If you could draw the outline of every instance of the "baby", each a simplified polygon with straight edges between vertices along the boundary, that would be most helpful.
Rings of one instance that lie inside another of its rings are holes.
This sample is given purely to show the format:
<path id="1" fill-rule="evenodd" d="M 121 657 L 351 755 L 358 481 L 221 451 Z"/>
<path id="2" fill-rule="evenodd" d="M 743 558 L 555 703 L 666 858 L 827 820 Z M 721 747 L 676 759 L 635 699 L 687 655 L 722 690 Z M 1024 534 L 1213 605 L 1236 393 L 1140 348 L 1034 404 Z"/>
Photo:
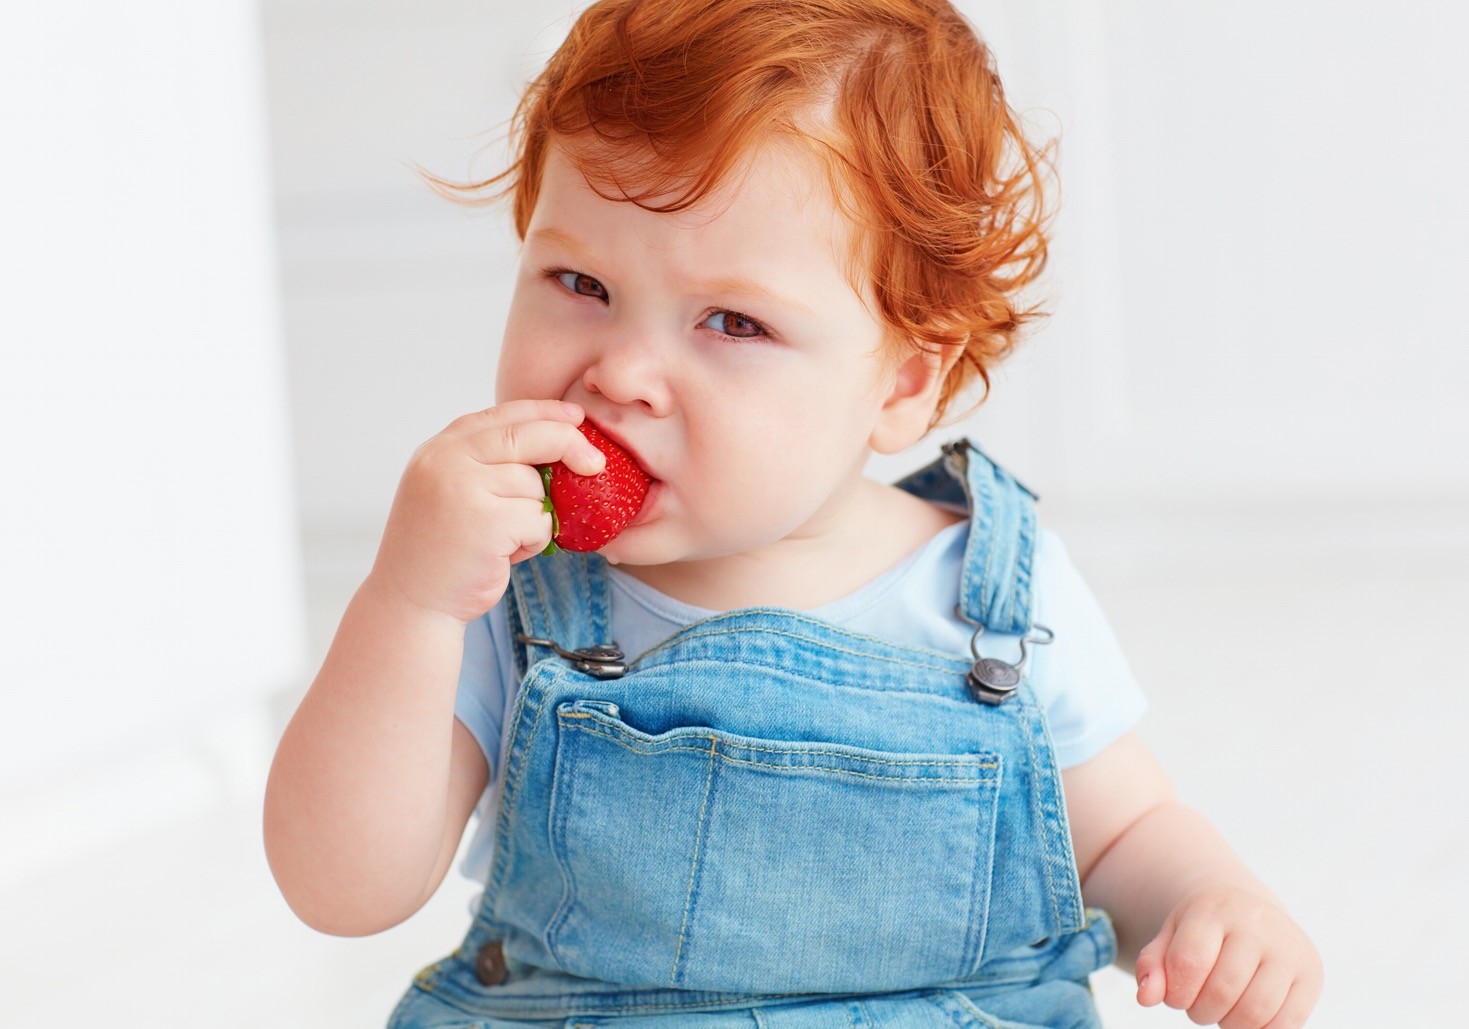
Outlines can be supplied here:
<path id="1" fill-rule="evenodd" d="M 265 847 L 281 891 L 301 920 L 324 933 L 364 936 L 403 922 L 434 894 L 477 812 L 465 871 L 485 886 L 464 944 L 419 974 L 392 1017 L 392 1026 L 624 1025 L 629 1026 L 1097 1026 L 1087 976 L 1112 961 L 1136 973 L 1139 1003 L 1184 1008 L 1195 1023 L 1279 1029 L 1303 1024 L 1322 990 L 1322 965 L 1311 942 L 1204 818 L 1179 804 L 1162 769 L 1131 731 L 1145 704 L 1104 618 L 1054 535 L 1036 522 L 1034 495 L 966 438 L 945 443 L 941 459 L 892 486 L 863 477 L 868 458 L 918 444 L 1008 352 L 1037 312 L 1016 305 L 1046 261 L 1045 154 L 1024 139 L 983 43 L 945 0 L 602 0 L 583 14 L 517 111 L 515 164 L 465 193 L 503 184 L 523 244 L 491 408 L 462 416 L 415 450 L 399 485 L 378 552 L 276 754 L 266 797 Z M 642 485 L 598 551 L 547 546 L 582 511 L 549 499 L 544 469 L 571 486 L 602 482 L 614 461 Z"/>

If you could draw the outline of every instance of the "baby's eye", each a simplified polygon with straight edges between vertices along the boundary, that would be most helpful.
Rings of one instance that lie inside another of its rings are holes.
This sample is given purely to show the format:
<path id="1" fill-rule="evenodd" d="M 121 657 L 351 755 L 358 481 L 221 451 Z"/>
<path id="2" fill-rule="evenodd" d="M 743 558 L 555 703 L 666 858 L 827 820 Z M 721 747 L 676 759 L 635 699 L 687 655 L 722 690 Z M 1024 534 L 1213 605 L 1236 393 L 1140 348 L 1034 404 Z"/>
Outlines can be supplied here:
<path id="1" fill-rule="evenodd" d="M 591 296 L 602 299 L 608 298 L 605 288 L 597 279 L 578 272 L 566 270 L 559 270 L 554 273 L 557 279 L 570 291 L 579 295 Z"/>
<path id="2" fill-rule="evenodd" d="M 733 311 L 716 311 L 703 324 L 717 332 L 736 338 L 757 338 L 767 334 L 763 326 L 752 319 Z"/>

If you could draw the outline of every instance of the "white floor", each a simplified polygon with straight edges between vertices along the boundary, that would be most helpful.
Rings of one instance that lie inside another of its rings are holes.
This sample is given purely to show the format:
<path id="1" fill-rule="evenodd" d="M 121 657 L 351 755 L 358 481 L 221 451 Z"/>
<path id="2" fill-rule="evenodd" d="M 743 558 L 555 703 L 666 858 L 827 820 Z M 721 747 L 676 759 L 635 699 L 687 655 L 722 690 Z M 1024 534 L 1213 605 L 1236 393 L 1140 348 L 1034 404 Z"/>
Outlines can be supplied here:
<path id="1" fill-rule="evenodd" d="M 1330 1027 L 1460 1025 L 1464 914 L 1469 898 L 1469 833 L 1460 760 L 1469 712 L 1462 655 L 1469 640 L 1469 571 L 1461 560 L 1398 558 L 1356 563 L 1231 559 L 1203 567 L 1175 561 L 1108 561 L 1083 531 L 1068 541 L 1118 631 L 1154 706 L 1141 731 L 1170 767 L 1187 799 L 1209 813 L 1312 932 L 1328 963 L 1328 989 L 1312 1025 Z M 328 1028 L 379 1026 L 414 971 L 454 947 L 464 926 L 470 885 L 452 880 L 413 920 L 376 938 L 335 940 L 297 924 L 275 890 L 261 852 L 258 801 L 205 813 L 58 864 L 46 874 L 0 894 L 0 1025 L 20 1027 L 123 1026 Z M 1129 977 L 1113 970 L 1095 981 L 1109 1027 L 1191 1026 L 1183 1013 L 1134 1007 Z M 352 583 L 318 555 L 312 577 L 313 647 L 322 654 Z"/>

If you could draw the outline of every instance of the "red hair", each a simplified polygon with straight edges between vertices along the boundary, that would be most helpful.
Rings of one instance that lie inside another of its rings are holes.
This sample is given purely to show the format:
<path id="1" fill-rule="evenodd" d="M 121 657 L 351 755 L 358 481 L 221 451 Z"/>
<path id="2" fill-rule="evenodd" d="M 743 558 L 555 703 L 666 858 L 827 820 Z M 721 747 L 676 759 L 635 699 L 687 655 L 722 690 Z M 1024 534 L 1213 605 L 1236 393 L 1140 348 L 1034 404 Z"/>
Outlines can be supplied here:
<path id="1" fill-rule="evenodd" d="M 542 72 L 529 84 L 511 122 L 515 161 L 495 177 L 457 185 L 424 173 L 437 192 L 469 204 L 486 204 L 512 192 L 515 228 L 523 240 L 536 203 L 547 151 L 552 142 L 579 137 L 592 145 L 565 149 L 588 183 L 602 195 L 657 211 L 677 211 L 696 204 L 722 183 L 742 158 L 773 138 L 804 143 L 825 163 L 834 199 L 857 227 L 858 255 L 891 342 L 890 357 L 956 351 L 929 428 L 940 424 L 953 398 L 979 377 L 988 396 L 991 368 L 1014 348 L 1023 325 L 1047 312 L 1017 307 L 1018 295 L 1046 265 L 1049 228 L 1040 168 L 1049 165 L 1054 141 L 1039 150 L 1026 139 L 1004 96 L 990 50 L 946 0 L 600 0 L 584 12 Z M 491 196 L 473 196 L 501 182 Z M 652 197 L 674 197 L 655 206 Z"/>

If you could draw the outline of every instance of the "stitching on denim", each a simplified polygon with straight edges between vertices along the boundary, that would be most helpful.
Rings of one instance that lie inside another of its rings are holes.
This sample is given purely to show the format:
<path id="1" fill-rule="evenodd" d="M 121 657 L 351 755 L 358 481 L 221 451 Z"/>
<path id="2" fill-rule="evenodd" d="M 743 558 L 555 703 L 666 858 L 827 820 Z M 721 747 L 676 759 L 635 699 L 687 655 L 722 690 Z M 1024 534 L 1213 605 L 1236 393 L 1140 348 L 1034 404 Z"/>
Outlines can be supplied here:
<path id="1" fill-rule="evenodd" d="M 736 609 L 711 616 L 689 625 L 683 630 L 639 655 L 638 660 L 675 644 L 687 629 L 700 628 L 696 636 L 708 635 L 704 628 L 734 619 L 747 617 L 753 614 L 772 614 L 813 627 L 813 630 L 860 641 L 875 643 L 885 648 L 904 651 L 921 655 L 943 656 L 940 652 L 913 646 L 849 629 L 792 608 L 766 605 Z M 720 630 L 727 633 L 761 631 L 785 635 L 794 635 L 777 629 L 756 627 L 748 629 Z M 825 641 L 802 636 L 798 638 L 825 645 Z"/>
<path id="2" fill-rule="evenodd" d="M 685 909 L 679 934 L 673 966 L 668 986 L 672 988 L 676 985 L 679 965 L 695 899 L 697 876 L 701 859 L 703 838 L 716 770 L 717 742 L 711 738 L 708 772 L 706 778 L 705 793 L 701 807 L 695 841 L 693 859 L 691 863 Z"/>
<path id="3" fill-rule="evenodd" d="M 512 575 L 507 586 L 508 599 L 506 615 L 510 637 L 510 646 L 516 682 L 523 680 L 529 669 L 529 658 L 528 647 L 519 641 L 518 636 L 523 630 L 524 618 L 521 611 L 520 590 L 516 577 Z"/>
<path id="4" fill-rule="evenodd" d="M 528 761 L 545 708 L 544 695 L 534 703 L 528 699 L 531 690 L 526 689 L 526 684 L 522 683 L 520 694 L 523 699 L 518 705 L 517 723 L 523 716 L 524 707 L 534 706 L 535 710 L 529 734 L 519 752 L 519 759 L 514 770 L 516 774 L 512 784 L 507 775 L 507 794 L 512 789 L 518 794 L 519 787 L 524 778 Z M 521 728 L 518 723 L 513 729 L 517 736 Z"/>
<path id="5" fill-rule="evenodd" d="M 1064 880 L 1064 897 L 1063 906 L 1066 913 L 1060 927 L 1063 932 L 1075 932 L 1084 926 L 1082 911 L 1085 903 L 1081 896 L 1079 875 L 1070 843 L 1069 823 L 1064 823 L 1064 804 L 1060 796 L 1053 791 L 1057 813 L 1052 819 L 1055 829 L 1049 860 L 1055 865 L 1057 881 Z"/>
<path id="6" fill-rule="evenodd" d="M 876 774 L 826 766 L 784 765 L 738 758 L 721 752 L 718 757 L 725 762 L 738 763 L 757 768 L 812 775 L 841 775 L 885 781 L 920 784 L 935 783 L 956 783 L 998 788 L 995 777 L 980 776 L 956 777 L 920 777 Z M 604 737 L 614 744 L 646 757 L 652 753 L 651 749 L 641 749 L 633 742 L 587 727 L 577 727 Z M 677 751 L 685 751 L 703 754 L 706 748 L 692 746 L 674 745 L 657 748 L 656 754 Z M 990 770 L 998 767 L 994 765 L 977 765 L 975 770 Z"/>
<path id="7" fill-rule="evenodd" d="M 1012 483 L 1006 483 L 1006 523 L 1003 537 L 1007 544 L 1002 555 L 1002 563 L 996 567 L 995 590 L 997 608 L 1011 626 L 1017 621 L 1014 602 L 1014 586 L 1018 554 L 1021 547 L 1022 515 L 1018 508 L 1019 495 Z M 1022 636 L 1026 627 L 1020 626 Z"/>
<path id="8" fill-rule="evenodd" d="M 1041 842 L 1047 868 L 1043 876 L 1051 906 L 1054 929 L 1059 932 L 1063 926 L 1057 897 L 1052 855 L 1052 838 L 1047 826 L 1041 794 L 1040 765 L 1036 747 L 1036 736 L 1040 723 L 1038 714 L 1026 708 L 1025 736 L 1029 760 L 1028 773 L 1031 788 L 1033 829 L 1037 839 Z"/>
<path id="9" fill-rule="evenodd" d="M 758 1008 L 752 1008 L 750 1013 L 758 1029 L 768 1029 L 768 1023 Z"/>
<path id="10" fill-rule="evenodd" d="M 495 867 L 492 871 L 493 895 L 488 884 L 485 896 L 500 898 L 510 852 L 516 849 L 513 845 L 514 818 L 513 813 L 519 798 L 519 789 L 546 706 L 543 702 L 532 705 L 530 699 L 533 668 L 518 690 L 515 718 L 510 739 L 510 752 L 507 756 L 496 831 L 496 850 Z M 514 745 L 519 736 L 525 708 L 533 705 L 535 712 L 528 736 L 519 750 Z"/>
<path id="11" fill-rule="evenodd" d="M 754 633 L 793 639 L 866 660 L 875 660 L 898 665 L 921 668 L 948 673 L 956 670 L 951 666 L 944 666 L 882 654 L 870 653 L 837 646 L 829 642 L 798 634 L 768 627 L 708 630 L 686 635 L 680 634 L 646 651 L 631 663 L 639 667 L 644 659 L 681 643 L 711 636 L 725 636 Z M 864 637 L 851 633 L 842 633 L 850 637 L 873 640 L 891 646 L 892 644 L 874 637 Z M 677 663 L 676 659 L 651 667 L 661 667 Z M 746 658 L 746 663 L 763 666 L 761 662 Z M 943 657 L 938 651 L 930 651 L 935 657 Z M 785 667 L 773 663 L 770 667 Z"/>
<path id="12" fill-rule="evenodd" d="M 1081 926 L 1080 884 L 1070 841 L 1070 830 L 1065 810 L 1063 790 L 1054 758 L 1054 747 L 1049 738 L 1049 729 L 1041 712 L 1028 710 L 1029 730 L 1027 740 L 1031 755 L 1031 777 L 1036 786 L 1034 794 L 1037 818 L 1041 820 L 1038 830 L 1048 892 L 1051 898 L 1056 932 L 1072 933 Z M 1038 757 L 1037 738 L 1044 739 L 1047 759 L 1043 765 Z M 1057 892 L 1064 888 L 1064 900 Z"/>
<path id="13" fill-rule="evenodd" d="M 769 763 L 737 758 L 721 753 L 720 758 L 727 762 L 744 764 L 760 768 L 816 775 L 833 774 L 895 782 L 924 783 L 962 783 L 983 786 L 994 786 L 994 780 L 981 777 L 914 777 L 881 775 L 825 766 L 776 765 Z"/>
<path id="14" fill-rule="evenodd" d="M 414 977 L 414 982 L 427 992 L 433 990 L 433 985 L 429 980 L 436 976 L 449 959 L 445 957 L 420 970 Z"/>
<path id="15" fill-rule="evenodd" d="M 982 491 L 977 494 L 972 478 L 973 467 L 969 452 L 961 460 L 957 454 L 952 458 L 954 465 L 950 472 L 960 483 L 967 503 L 970 522 L 969 537 L 966 544 L 961 571 L 960 588 L 961 603 L 966 605 L 966 614 L 970 614 L 980 621 L 984 621 L 984 602 L 982 594 L 979 598 L 979 611 L 974 611 L 967 606 L 975 590 L 973 554 L 978 547 L 984 545 L 989 536 L 982 531 L 987 510 L 983 502 Z"/>
<path id="16" fill-rule="evenodd" d="M 989 900 L 993 886 L 996 826 L 999 819 L 997 814 L 989 819 L 987 828 L 982 821 L 976 828 L 976 832 L 985 834 L 983 839 L 976 839 L 974 868 L 971 873 L 969 907 L 966 917 L 966 940 L 960 966 L 960 976 L 971 974 L 980 965 L 987 934 Z M 998 768 L 992 782 L 998 794 L 1002 783 L 1003 770 Z M 985 906 L 985 911 L 978 910 L 982 899 Z"/>
<path id="17" fill-rule="evenodd" d="M 566 829 L 572 805 L 571 795 L 575 785 L 577 762 L 568 759 L 565 774 L 557 774 L 560 770 L 560 761 L 552 776 L 551 791 L 548 798 L 548 807 L 555 819 L 551 827 L 551 847 L 553 859 L 561 871 L 563 879 L 563 895 L 546 927 L 545 934 L 547 947 L 556 957 L 558 961 L 562 960 L 556 940 L 564 923 L 569 919 L 576 895 L 575 880 L 570 861 L 565 859 L 566 841 Z M 564 789 L 566 798 L 559 804 L 557 794 Z"/>
<path id="18" fill-rule="evenodd" d="M 961 1020 L 950 1004 L 945 1003 L 947 996 L 938 992 L 923 995 L 923 999 L 927 1001 L 959 1029 L 975 1029 L 967 1022 Z"/>
<path id="19" fill-rule="evenodd" d="M 581 574 L 585 582 L 588 601 L 588 612 L 593 643 L 607 642 L 610 636 L 610 607 L 609 586 L 605 569 L 605 560 L 588 553 L 579 562 Z"/>
<path id="20" fill-rule="evenodd" d="M 1085 926 L 1084 900 L 1081 895 L 1079 873 L 1075 860 L 1074 848 L 1071 843 L 1071 832 L 1061 784 L 1059 780 L 1060 772 L 1054 763 L 1054 744 L 1048 749 L 1053 762 L 1048 766 L 1047 774 L 1051 782 L 1049 793 L 1053 810 L 1051 821 L 1053 829 L 1050 849 L 1056 866 L 1058 878 L 1064 878 L 1066 920 L 1060 927 L 1063 932 L 1073 932 Z"/>
<path id="21" fill-rule="evenodd" d="M 951 760 L 945 760 L 940 756 L 905 759 L 868 757 L 864 755 L 854 755 L 841 750 L 826 750 L 797 745 L 789 747 L 763 746 L 757 743 L 732 740 L 715 734 L 689 733 L 688 738 L 723 740 L 727 745 L 761 752 L 784 753 L 817 754 L 876 764 L 911 765 L 931 766 L 948 765 L 981 768 L 996 768 L 997 763 L 976 763 L 971 758 L 981 755 L 956 756 Z M 623 722 L 615 726 L 607 726 L 595 715 L 589 712 L 558 712 L 561 719 L 578 719 L 592 721 L 592 725 L 568 727 L 587 731 L 605 730 L 621 732 Z M 633 740 L 649 746 L 654 746 L 663 741 L 652 740 Z"/>
<path id="22" fill-rule="evenodd" d="M 1015 603 L 1020 612 L 1020 618 L 1027 628 L 1033 623 L 1034 599 L 1033 580 L 1034 576 L 1033 565 L 1038 533 L 1038 516 L 1033 502 L 1023 504 L 1021 530 L 1021 544 L 1012 591 L 1016 598 Z"/>
<path id="23" fill-rule="evenodd" d="M 531 596 L 527 598 L 533 603 L 532 631 L 537 634 L 542 633 L 549 634 L 549 638 L 556 638 L 557 621 L 550 608 L 542 575 L 542 567 L 539 561 L 533 560 L 528 563 L 528 569 L 532 582 Z"/>
<path id="24" fill-rule="evenodd" d="M 1000 520 L 1000 498 L 997 490 L 991 488 L 993 480 L 992 474 L 980 485 L 989 527 L 984 565 L 980 577 L 979 590 L 983 610 L 979 620 L 988 623 L 997 612 L 999 605 L 991 596 L 991 566 L 999 540 Z M 990 466 L 991 474 L 994 466 Z"/>
<path id="25" fill-rule="evenodd" d="M 983 581 L 976 585 L 974 579 L 975 565 L 974 554 L 980 547 L 984 547 L 987 561 L 993 542 L 993 509 L 986 502 L 986 495 L 980 483 L 971 450 L 965 452 L 962 470 L 956 467 L 955 472 L 964 487 L 964 496 L 970 505 L 970 539 L 964 549 L 964 569 L 959 576 L 962 603 L 968 607 L 965 611 L 981 623 L 986 619 L 986 606 L 984 602 Z M 968 610 L 971 598 L 978 606 Z"/>
<path id="26" fill-rule="evenodd" d="M 607 1004 L 601 1000 L 597 1002 L 597 1014 L 668 1011 L 695 1008 L 702 1008 L 724 1010 L 735 1007 L 750 1006 L 752 997 L 741 996 L 731 999 L 708 999 L 678 1002 L 649 1002 L 638 1004 Z M 525 1010 L 521 1008 L 506 1009 L 487 1005 L 479 997 L 474 1002 L 477 1012 L 485 1012 L 495 1017 L 525 1018 Z M 515 1001 L 543 1001 L 564 1002 L 569 999 L 566 993 L 527 995 L 516 994 Z M 808 998 L 812 996 L 809 992 L 790 992 L 758 995 L 758 1000 L 770 1002 L 791 998 Z M 582 1012 L 561 1016 L 551 1011 L 545 1018 L 576 1017 Z"/>
<path id="27" fill-rule="evenodd" d="M 935 995 L 930 998 L 944 1010 L 955 1023 L 966 1029 L 974 1029 L 971 1025 L 960 1021 L 953 1011 L 948 1009 L 937 1000 L 939 996 L 959 1007 L 977 1024 L 985 1029 L 1005 1029 L 1006 1023 L 996 1020 L 976 1006 L 963 992 L 952 991 L 941 995 Z"/>
<path id="28" fill-rule="evenodd" d="M 644 669 L 630 669 L 635 672 L 672 671 L 683 672 L 696 670 L 702 666 L 711 665 L 722 667 L 736 666 L 783 674 L 803 685 L 813 685 L 858 693 L 872 693 L 890 696 L 911 696 L 952 702 L 968 709 L 975 705 L 964 684 L 964 677 L 972 666 L 972 659 L 953 659 L 954 665 L 945 669 L 922 665 L 926 670 L 939 672 L 953 681 L 948 687 L 932 679 L 924 679 L 915 686 L 913 678 L 895 679 L 885 683 L 872 678 L 832 682 L 831 672 L 846 672 L 846 668 L 830 666 L 810 672 L 795 672 L 790 664 L 774 657 L 755 659 L 745 654 L 737 660 L 721 660 L 712 656 L 682 657 Z"/>
<path id="29" fill-rule="evenodd" d="M 976 762 L 960 759 L 949 760 L 918 758 L 901 760 L 897 759 L 870 758 L 837 750 L 771 747 L 732 741 L 713 735 L 690 733 L 685 738 L 690 740 L 703 739 L 725 743 L 726 747 L 733 747 L 759 752 L 828 756 L 850 761 L 878 765 L 971 768 L 977 770 L 993 770 L 999 768 L 999 762 Z M 599 735 L 644 753 L 667 750 L 691 750 L 701 753 L 707 748 L 628 738 L 616 728 L 604 725 L 588 713 L 561 712 L 558 716 L 564 720 L 576 719 L 587 720 L 590 724 L 566 726 L 570 728 Z M 823 767 L 817 766 L 786 765 L 736 758 L 726 752 L 717 755 L 724 759 L 780 768 Z M 976 776 L 956 778 L 950 781 L 989 781 L 995 777 Z"/>

